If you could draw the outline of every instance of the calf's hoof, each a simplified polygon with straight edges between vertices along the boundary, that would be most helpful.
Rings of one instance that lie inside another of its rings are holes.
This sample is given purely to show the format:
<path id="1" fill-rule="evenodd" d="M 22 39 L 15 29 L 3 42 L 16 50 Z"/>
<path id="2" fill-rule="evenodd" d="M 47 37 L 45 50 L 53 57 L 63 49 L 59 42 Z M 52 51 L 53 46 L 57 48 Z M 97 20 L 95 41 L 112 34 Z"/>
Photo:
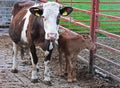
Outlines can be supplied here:
<path id="1" fill-rule="evenodd" d="M 16 69 L 11 69 L 11 72 L 14 73 L 18 73 L 18 70 Z"/>
<path id="2" fill-rule="evenodd" d="M 53 86 L 52 82 L 50 81 L 44 81 L 44 84 L 51 86 Z"/>
<path id="3" fill-rule="evenodd" d="M 34 83 L 38 83 L 38 79 L 32 79 L 31 82 Z"/>
<path id="4" fill-rule="evenodd" d="M 73 78 L 73 82 L 76 82 L 78 80 L 75 78 Z"/>
<path id="5" fill-rule="evenodd" d="M 61 77 L 64 77 L 64 74 L 63 73 L 59 73 L 60 78 Z"/>
<path id="6" fill-rule="evenodd" d="M 67 80 L 69 84 L 70 83 L 72 82 L 72 79 L 69 79 Z"/>

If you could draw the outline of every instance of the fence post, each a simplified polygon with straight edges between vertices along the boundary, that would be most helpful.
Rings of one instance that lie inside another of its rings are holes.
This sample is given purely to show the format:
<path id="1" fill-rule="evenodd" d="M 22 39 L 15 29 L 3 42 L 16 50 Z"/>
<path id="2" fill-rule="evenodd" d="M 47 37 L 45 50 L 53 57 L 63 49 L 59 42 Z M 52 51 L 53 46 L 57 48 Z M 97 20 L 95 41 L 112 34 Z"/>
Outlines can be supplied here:
<path id="1" fill-rule="evenodd" d="M 59 2 L 59 0 L 54 0 L 57 2 Z"/>
<path id="2" fill-rule="evenodd" d="M 99 4 L 100 0 L 96 0 L 95 9 L 95 13 L 99 13 L 99 6 L 100 2 Z M 99 19 L 98 21 L 99 18 L 96 14 L 95 16 L 95 28 L 98 28 L 99 26 Z"/>
<path id="3" fill-rule="evenodd" d="M 96 0 L 92 0 L 92 4 L 91 13 L 90 28 L 90 34 L 92 38 L 92 40 L 95 44 L 96 39 L 95 30 L 95 24 L 96 20 L 95 22 L 96 18 L 96 14 L 95 16 L 96 10 Z M 94 54 L 95 50 L 90 50 L 89 64 L 89 73 L 94 75 L 94 67 L 93 69 L 94 61 Z"/>

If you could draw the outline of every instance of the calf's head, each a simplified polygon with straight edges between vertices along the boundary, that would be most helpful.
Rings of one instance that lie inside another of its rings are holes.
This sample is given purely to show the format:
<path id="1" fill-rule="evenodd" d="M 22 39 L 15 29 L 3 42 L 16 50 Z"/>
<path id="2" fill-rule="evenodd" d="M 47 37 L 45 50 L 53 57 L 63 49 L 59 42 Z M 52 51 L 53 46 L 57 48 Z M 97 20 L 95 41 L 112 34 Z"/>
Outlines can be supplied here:
<path id="1" fill-rule="evenodd" d="M 93 42 L 91 37 L 89 36 L 91 35 L 82 35 L 83 42 L 82 40 L 83 44 L 84 42 L 84 47 L 90 50 L 91 49 L 95 49 L 95 44 Z"/>
<path id="2" fill-rule="evenodd" d="M 45 39 L 48 40 L 58 40 L 59 36 L 58 31 L 58 25 L 59 21 L 58 23 L 60 16 L 61 15 L 66 16 L 70 14 L 73 10 L 71 7 L 67 7 L 61 8 L 61 4 L 54 2 L 46 2 L 48 3 L 44 3 L 42 9 L 38 7 L 34 7 L 30 8 L 30 12 L 36 16 L 39 17 L 41 16 L 43 19 L 44 27 L 45 35 Z"/>

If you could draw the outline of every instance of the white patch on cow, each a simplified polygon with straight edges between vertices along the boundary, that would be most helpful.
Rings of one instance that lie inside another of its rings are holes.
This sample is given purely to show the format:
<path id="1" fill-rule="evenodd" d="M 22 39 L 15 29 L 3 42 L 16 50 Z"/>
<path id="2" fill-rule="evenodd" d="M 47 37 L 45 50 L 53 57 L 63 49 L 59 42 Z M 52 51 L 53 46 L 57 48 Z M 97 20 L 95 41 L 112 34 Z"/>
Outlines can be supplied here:
<path id="1" fill-rule="evenodd" d="M 58 45 L 58 41 L 55 41 L 55 44 Z"/>
<path id="2" fill-rule="evenodd" d="M 21 35 L 21 40 L 26 43 L 28 42 L 27 39 L 26 33 L 29 22 L 29 18 L 31 14 L 29 10 L 30 9 L 28 9 L 26 14 L 23 19 L 24 20 L 25 18 L 24 26 L 23 24 L 23 29 Z M 39 4 L 35 4 L 31 7 L 35 7 L 40 5 Z"/>
<path id="3" fill-rule="evenodd" d="M 50 51 L 45 50 L 47 51 L 44 51 L 44 55 L 45 57 L 48 56 L 49 52 Z"/>
<path id="4" fill-rule="evenodd" d="M 48 36 L 49 33 L 53 33 L 57 35 L 58 36 L 55 36 L 56 41 L 59 37 L 58 31 L 58 27 L 59 28 L 56 21 L 57 21 L 57 17 L 59 13 L 59 8 L 60 10 L 61 5 L 55 2 L 49 2 L 44 4 L 43 5 L 43 11 L 44 9 L 43 13 L 44 11 L 43 15 L 44 17 L 43 21 L 45 25 L 44 24 L 45 34 L 45 39 L 49 39 Z"/>
<path id="5" fill-rule="evenodd" d="M 11 17 L 11 22 L 13 18 L 13 14 Z"/>
<path id="6" fill-rule="evenodd" d="M 44 81 L 50 81 L 50 70 L 48 65 L 49 63 L 49 61 L 45 61 L 44 63 L 45 67 L 44 74 Z"/>
<path id="7" fill-rule="evenodd" d="M 21 35 L 21 39 L 22 41 L 27 43 L 28 42 L 27 39 L 26 33 L 29 22 L 29 18 L 31 14 L 29 10 L 27 10 L 27 12 L 23 19 L 24 20 L 25 18 L 24 26 L 23 24 L 23 29 Z"/>
<path id="8" fill-rule="evenodd" d="M 49 50 L 52 50 L 53 48 L 53 42 L 51 42 L 50 41 Z"/>

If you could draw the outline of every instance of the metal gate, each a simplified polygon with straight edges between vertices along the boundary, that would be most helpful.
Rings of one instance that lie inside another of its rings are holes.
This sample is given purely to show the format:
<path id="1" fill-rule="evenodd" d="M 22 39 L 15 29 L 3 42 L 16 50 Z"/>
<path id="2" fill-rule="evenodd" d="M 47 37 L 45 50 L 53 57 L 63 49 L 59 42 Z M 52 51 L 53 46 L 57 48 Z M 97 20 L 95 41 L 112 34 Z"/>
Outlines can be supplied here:
<path id="1" fill-rule="evenodd" d="M 8 27 L 10 23 L 11 17 L 11 11 L 13 4 L 16 0 L 0 0 L 0 27 Z"/>
<path id="2" fill-rule="evenodd" d="M 120 3 L 120 1 L 118 0 L 114 1 L 110 0 L 74 0 L 68 0 L 70 1 L 64 0 L 54 0 L 56 1 L 63 4 L 64 5 L 68 6 L 68 5 L 73 7 L 74 9 L 74 14 L 72 13 L 71 17 L 62 17 L 62 19 L 61 19 L 65 24 L 62 23 L 60 27 L 62 29 L 71 29 L 72 27 L 72 30 L 83 30 L 87 29 L 91 36 L 93 40 L 93 41 L 97 46 L 98 47 L 102 48 L 104 51 L 109 52 L 110 52 L 107 56 L 103 55 L 100 54 L 102 53 L 97 53 L 98 49 L 97 47 L 95 50 L 90 50 L 89 58 L 88 59 L 84 58 L 81 59 L 89 65 L 89 72 L 93 74 L 96 73 L 101 75 L 107 78 L 113 78 L 120 82 L 120 77 L 119 72 L 120 74 L 120 67 L 119 58 L 120 57 L 116 58 L 116 61 L 111 59 L 111 57 L 107 57 L 111 54 L 110 53 L 113 55 L 120 55 L 120 50 L 119 48 L 115 48 L 111 46 L 108 44 L 103 44 L 96 39 L 98 39 L 97 34 L 102 34 L 108 37 L 112 38 L 112 40 L 115 39 L 118 41 L 120 40 L 120 35 L 116 34 L 119 32 L 120 34 L 120 31 L 119 30 L 115 32 L 111 33 L 112 32 L 108 30 L 111 29 L 107 27 L 112 26 L 113 27 L 112 30 L 116 29 L 114 28 L 119 29 L 120 27 L 120 16 L 116 13 L 119 13 L 120 11 L 120 10 L 118 7 Z M 106 64 L 99 63 L 101 64 L 101 66 L 95 63 L 100 61 L 104 62 L 108 64 L 107 66 L 110 67 L 111 65 L 112 69 L 105 69 L 104 67 Z M 115 73 L 111 70 L 116 69 L 117 69 L 117 72 Z M 114 9 L 109 9 L 105 7 L 114 7 Z M 81 17 L 84 17 L 84 19 L 81 19 Z M 78 17 L 80 19 L 75 19 Z M 90 19 L 85 19 L 88 17 Z M 74 29 L 72 26 L 74 26 L 75 25 Z M 84 9 L 84 5 L 86 5 L 85 7 Z M 106 24 L 104 23 L 105 21 L 106 23 Z M 120 46 L 120 44 L 117 45 Z M 110 14 L 113 13 L 115 14 Z M 106 26 L 107 28 L 105 29 Z M 103 9 L 102 7 L 103 5 Z M 70 22 L 70 26 L 69 24 Z M 101 18 L 103 19 L 100 19 Z"/>

